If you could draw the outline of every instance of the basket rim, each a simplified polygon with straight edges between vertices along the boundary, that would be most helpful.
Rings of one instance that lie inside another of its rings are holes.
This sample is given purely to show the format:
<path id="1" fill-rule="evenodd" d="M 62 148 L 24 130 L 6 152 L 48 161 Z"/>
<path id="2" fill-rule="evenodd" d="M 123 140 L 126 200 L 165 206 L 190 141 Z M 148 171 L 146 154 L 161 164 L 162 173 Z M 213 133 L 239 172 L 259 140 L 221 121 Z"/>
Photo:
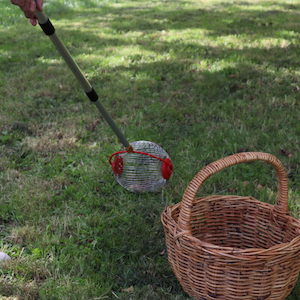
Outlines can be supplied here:
<path id="1" fill-rule="evenodd" d="M 200 239 L 193 236 L 187 231 L 178 228 L 178 222 L 176 222 L 172 216 L 172 212 L 176 209 L 180 208 L 181 202 L 166 207 L 161 215 L 161 220 L 164 227 L 167 227 L 168 223 L 165 219 L 165 216 L 168 216 L 172 223 L 173 221 L 174 231 L 174 238 L 177 239 L 184 238 L 190 240 L 196 248 L 200 248 L 205 251 L 211 254 L 216 254 L 226 256 L 231 258 L 248 260 L 253 258 L 253 256 L 262 255 L 270 256 L 270 254 L 274 255 L 278 253 L 282 255 L 282 251 L 285 250 L 291 249 L 300 251 L 300 220 L 286 214 L 281 214 L 278 212 L 274 212 L 274 213 L 291 221 L 294 223 L 299 223 L 294 227 L 298 227 L 299 231 L 298 236 L 294 237 L 291 241 L 274 245 L 268 248 L 240 248 L 224 246 L 220 246 L 212 243 L 206 242 Z M 234 200 L 241 200 L 241 198 L 247 199 L 257 203 L 268 207 L 274 211 L 275 205 L 270 204 L 265 202 L 262 202 L 251 196 L 225 195 L 211 195 L 204 197 L 197 197 L 196 201 L 197 200 L 206 200 L 212 197 L 211 201 L 215 200 L 221 197 L 230 197 Z"/>

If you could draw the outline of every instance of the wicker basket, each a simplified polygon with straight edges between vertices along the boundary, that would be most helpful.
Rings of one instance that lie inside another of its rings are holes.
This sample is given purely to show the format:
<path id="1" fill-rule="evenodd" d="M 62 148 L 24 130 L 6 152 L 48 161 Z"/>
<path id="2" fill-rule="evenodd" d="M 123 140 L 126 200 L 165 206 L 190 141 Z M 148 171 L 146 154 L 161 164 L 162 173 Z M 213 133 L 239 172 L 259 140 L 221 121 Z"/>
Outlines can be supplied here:
<path id="1" fill-rule="evenodd" d="M 288 196 L 287 175 L 281 162 L 275 157 L 267 153 L 253 152 L 245 152 L 226 157 L 208 165 L 195 176 L 186 189 L 181 202 L 176 205 L 167 207 L 162 215 L 162 221 L 164 228 L 169 261 L 176 276 L 183 288 L 190 296 L 200 300 L 282 300 L 288 296 L 296 283 L 300 269 L 300 221 L 288 215 Z M 276 170 L 278 179 L 278 190 L 277 205 L 272 205 L 261 202 L 252 197 L 238 196 L 211 196 L 203 198 L 196 198 L 197 192 L 207 178 L 225 168 L 241 163 L 262 160 L 274 166 Z"/>

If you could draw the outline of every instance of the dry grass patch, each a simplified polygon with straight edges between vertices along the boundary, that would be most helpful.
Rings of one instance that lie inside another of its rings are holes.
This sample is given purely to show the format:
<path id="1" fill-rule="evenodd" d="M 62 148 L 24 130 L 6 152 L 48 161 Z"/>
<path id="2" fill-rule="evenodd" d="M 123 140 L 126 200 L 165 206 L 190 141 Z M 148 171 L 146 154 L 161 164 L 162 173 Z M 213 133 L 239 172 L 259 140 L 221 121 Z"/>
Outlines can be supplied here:
<path id="1" fill-rule="evenodd" d="M 49 129 L 42 133 L 39 129 L 37 136 L 33 137 L 31 136 L 24 138 L 24 143 L 31 151 L 38 152 L 42 154 L 51 154 L 57 153 L 64 150 L 76 148 L 78 140 L 77 138 L 78 132 L 74 127 L 66 127 L 62 126 L 62 128 L 58 130 L 54 128 Z"/>
<path id="2" fill-rule="evenodd" d="M 0 281 L 0 286 L 1 300 L 3 299 L 8 300 L 34 300 L 38 299 L 38 286 L 36 282 L 34 281 L 27 282 L 23 283 L 17 282 L 17 280 L 12 280 L 1 276 Z"/>
<path id="3" fill-rule="evenodd" d="M 13 244 L 24 245 L 25 245 L 33 242 L 39 237 L 40 233 L 38 229 L 32 226 L 26 225 L 25 226 L 15 227 L 13 227 L 11 231 L 9 237 L 8 235 L 8 240 L 12 242 Z"/>
<path id="4" fill-rule="evenodd" d="M 47 261 L 43 259 L 36 259 L 32 257 L 28 257 L 22 256 L 23 257 L 14 258 L 2 265 L 2 269 L 0 275 L 0 295 L 13 297 L 19 300 L 31 300 L 38 299 L 39 297 L 38 287 L 44 280 L 50 276 L 50 272 L 47 268 Z M 17 279 L 22 277 L 24 279 L 21 281 Z"/>

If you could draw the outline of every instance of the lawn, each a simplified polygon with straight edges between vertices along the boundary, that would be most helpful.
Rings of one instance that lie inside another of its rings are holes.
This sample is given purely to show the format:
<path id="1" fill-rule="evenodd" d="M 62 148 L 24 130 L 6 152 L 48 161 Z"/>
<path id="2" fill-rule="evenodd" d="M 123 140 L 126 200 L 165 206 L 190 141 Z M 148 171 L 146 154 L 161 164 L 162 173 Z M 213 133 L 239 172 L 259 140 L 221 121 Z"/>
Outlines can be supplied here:
<path id="1" fill-rule="evenodd" d="M 73 76 L 40 28 L 31 26 L 18 9 L 7 1 L 0 1 L 0 249 L 12 257 L 11 261 L 0 268 L 0 299 L 85 299 L 181 300 L 189 299 L 179 285 L 168 264 L 160 215 L 165 206 L 179 202 L 188 183 L 198 171 L 208 163 L 233 153 L 247 151 L 264 151 L 276 156 L 284 163 L 289 175 L 289 204 L 291 215 L 300 219 L 300 0 L 262 1 L 238 0 L 146 0 L 46 0 L 44 8 L 70 51 L 101 97 L 101 101 L 125 133 L 129 141 L 148 140 L 158 143 L 171 155 L 175 168 L 174 174 L 164 189 L 158 193 L 134 194 L 125 190 L 115 182 L 108 161 L 110 154 L 121 149 L 121 145 L 93 105 L 89 103 Z M 200 195 L 221 194 L 251 195 L 263 201 L 275 204 L 276 192 L 276 174 L 269 165 L 255 162 L 233 167 L 210 178 L 201 190 Z M 287 300 L 300 300 L 300 280 L 299 282 Z"/>

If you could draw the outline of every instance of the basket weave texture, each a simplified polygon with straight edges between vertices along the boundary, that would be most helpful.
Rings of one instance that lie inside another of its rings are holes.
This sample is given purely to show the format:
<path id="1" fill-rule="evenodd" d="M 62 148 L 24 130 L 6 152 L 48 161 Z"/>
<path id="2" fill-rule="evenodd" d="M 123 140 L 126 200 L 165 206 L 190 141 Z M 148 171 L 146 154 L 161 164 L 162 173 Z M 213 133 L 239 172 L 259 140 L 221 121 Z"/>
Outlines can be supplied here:
<path id="1" fill-rule="evenodd" d="M 255 152 L 246 152 L 232 155 L 219 160 L 208 165 L 195 176 L 188 186 L 180 203 L 166 208 L 161 217 L 164 229 L 169 261 L 174 273 L 185 291 L 193 298 L 201 300 L 283 300 L 289 295 L 296 283 L 300 269 L 300 221 L 288 215 L 288 195 L 287 174 L 281 162 L 275 157 L 267 153 Z M 197 198 L 196 194 L 206 179 L 225 168 L 241 163 L 254 161 L 261 160 L 272 165 L 276 170 L 278 181 L 278 193 L 276 205 L 261 202 L 252 197 L 238 196 L 210 196 L 202 198 Z"/>

